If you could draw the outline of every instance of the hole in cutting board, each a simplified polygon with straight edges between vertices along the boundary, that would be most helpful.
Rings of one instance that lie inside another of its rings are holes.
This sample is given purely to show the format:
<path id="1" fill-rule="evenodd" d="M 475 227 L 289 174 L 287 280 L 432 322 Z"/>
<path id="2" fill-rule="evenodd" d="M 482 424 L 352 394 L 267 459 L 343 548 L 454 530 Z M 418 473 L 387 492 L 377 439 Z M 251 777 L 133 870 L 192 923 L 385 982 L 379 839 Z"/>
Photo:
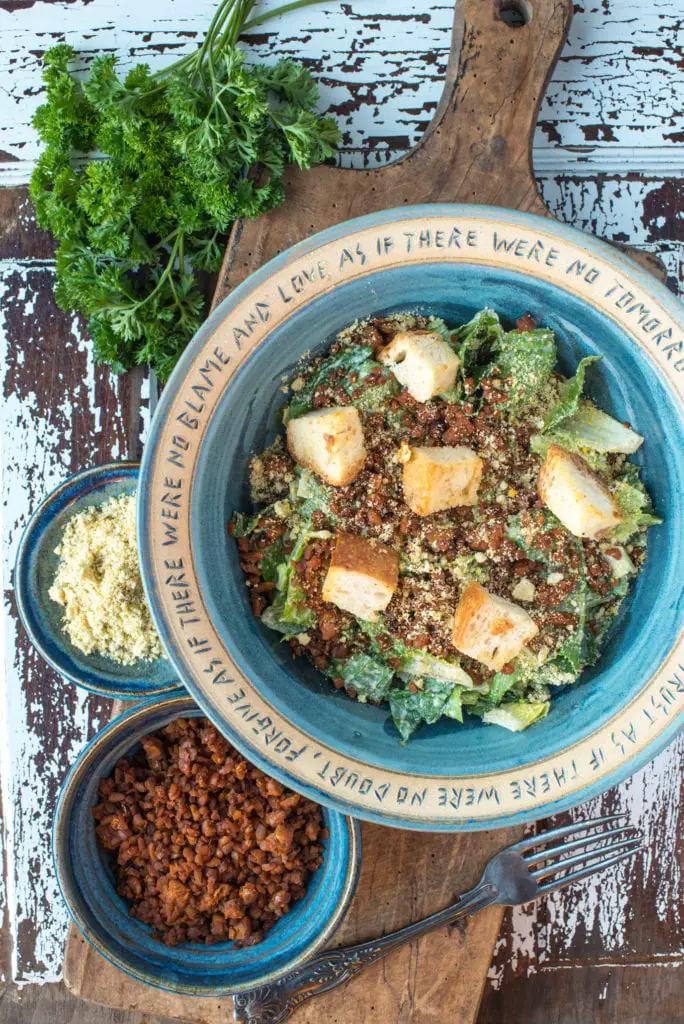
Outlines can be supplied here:
<path id="1" fill-rule="evenodd" d="M 520 28 L 526 26 L 530 22 L 532 14 L 530 4 L 525 0 L 501 0 L 500 5 L 500 14 L 501 18 L 508 27 L 515 28 Z"/>

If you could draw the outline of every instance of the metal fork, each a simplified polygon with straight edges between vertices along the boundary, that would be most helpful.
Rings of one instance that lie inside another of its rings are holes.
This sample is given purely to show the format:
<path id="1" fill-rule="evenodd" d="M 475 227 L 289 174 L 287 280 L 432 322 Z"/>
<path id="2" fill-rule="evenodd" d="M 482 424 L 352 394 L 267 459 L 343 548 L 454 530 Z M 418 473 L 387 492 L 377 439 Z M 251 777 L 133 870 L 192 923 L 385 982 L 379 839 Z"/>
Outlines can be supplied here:
<path id="1" fill-rule="evenodd" d="M 280 1024 L 304 1001 L 348 981 L 368 966 L 408 942 L 494 904 L 512 906 L 529 902 L 614 865 L 643 849 L 641 834 L 631 826 L 611 827 L 622 815 L 617 814 L 572 824 L 529 837 L 504 848 L 489 861 L 478 884 L 449 906 L 419 921 L 374 940 L 323 952 L 294 971 L 270 984 L 247 992 L 234 995 L 234 1018 L 241 1024 Z"/>

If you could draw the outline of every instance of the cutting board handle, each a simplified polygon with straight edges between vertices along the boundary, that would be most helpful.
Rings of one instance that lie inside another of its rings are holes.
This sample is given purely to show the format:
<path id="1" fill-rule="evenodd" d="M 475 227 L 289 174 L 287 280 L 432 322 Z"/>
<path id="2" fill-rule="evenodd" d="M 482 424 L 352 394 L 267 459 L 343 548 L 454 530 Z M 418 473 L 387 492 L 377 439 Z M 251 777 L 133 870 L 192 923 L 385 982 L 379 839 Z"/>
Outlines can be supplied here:
<path id="1" fill-rule="evenodd" d="M 418 145 L 402 159 L 384 168 L 364 171 L 322 165 L 304 173 L 291 169 L 286 178 L 286 201 L 281 208 L 255 220 L 237 224 L 231 235 L 215 296 L 215 303 L 267 260 L 315 232 L 353 217 L 407 204 L 450 202 L 491 204 L 545 215 L 549 213 L 538 194 L 531 164 L 531 147 L 538 108 L 568 31 L 573 0 L 456 0 L 451 51 L 444 91 L 434 119 Z M 519 27 L 511 27 L 505 19 L 517 11 L 528 21 Z"/>
<path id="2" fill-rule="evenodd" d="M 531 150 L 538 110 L 567 34 L 572 15 L 572 0 L 456 0 L 451 49 L 445 86 L 435 117 L 415 150 L 398 163 L 379 172 L 393 179 L 392 190 L 401 183 L 409 193 L 400 202 L 445 201 L 491 204 L 541 213 L 547 212 L 537 192 L 531 158 Z M 427 180 L 413 184 L 417 172 Z"/>

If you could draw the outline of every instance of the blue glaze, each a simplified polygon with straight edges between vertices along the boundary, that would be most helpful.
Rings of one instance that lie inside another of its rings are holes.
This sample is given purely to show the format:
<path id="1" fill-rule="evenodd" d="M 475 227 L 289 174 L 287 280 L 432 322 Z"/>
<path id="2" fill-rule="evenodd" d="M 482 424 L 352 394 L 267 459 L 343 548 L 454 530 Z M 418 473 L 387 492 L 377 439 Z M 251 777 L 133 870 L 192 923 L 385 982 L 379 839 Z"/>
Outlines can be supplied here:
<path id="1" fill-rule="evenodd" d="M 123 665 L 99 655 L 85 655 L 73 645 L 62 626 L 63 608 L 51 599 L 48 592 L 54 580 L 59 560 L 55 552 L 67 522 L 72 516 L 88 507 L 101 504 L 109 498 L 136 492 L 140 466 L 136 463 L 113 463 L 79 472 L 57 487 L 41 504 L 28 523 L 19 546 L 15 569 L 15 586 L 20 619 L 34 645 L 45 660 L 65 678 L 86 690 L 112 698 L 131 699 L 169 692 L 179 687 L 178 677 L 172 664 L 165 657 L 149 663 L 141 661 L 133 665 Z"/>
<path id="2" fill-rule="evenodd" d="M 58 799 L 53 834 L 53 852 L 59 885 L 72 918 L 84 936 L 98 952 L 124 972 L 148 984 L 181 994 L 218 997 L 271 981 L 324 946 L 343 917 L 355 891 L 360 861 L 360 831 L 357 823 L 335 812 L 324 810 L 325 824 L 329 831 L 323 863 L 310 882 L 305 898 L 296 903 L 257 946 L 236 950 L 231 942 L 208 946 L 190 943 L 170 948 L 153 938 L 151 928 L 129 916 L 127 903 L 116 894 L 108 856 L 97 844 L 92 815 L 100 779 L 109 775 L 120 758 L 134 752 L 143 736 L 159 729 L 178 717 L 195 717 L 203 713 L 183 691 L 177 690 L 173 696 L 139 705 L 110 723 L 83 751 L 69 773 Z"/>
<path id="3" fill-rule="evenodd" d="M 193 483 L 193 548 L 201 589 L 211 617 L 235 662 L 265 697 L 289 720 L 327 746 L 383 767 L 443 776 L 475 776 L 480 772 L 520 767 L 559 753 L 591 733 L 636 696 L 672 646 L 682 624 L 683 535 L 684 419 L 676 398 L 645 352 L 605 314 L 554 284 L 534 277 L 534 265 L 519 273 L 474 264 L 435 262 L 384 270 L 331 289 L 270 334 L 232 380 L 206 433 Z M 341 328 L 357 317 L 408 309 L 431 311 L 458 325 L 485 305 L 494 307 L 507 323 L 527 311 L 557 332 L 563 373 L 572 374 L 582 355 L 601 354 L 604 360 L 589 370 L 587 392 L 601 408 L 632 424 L 647 440 L 633 460 L 644 467 L 644 479 L 664 524 L 649 531 L 648 560 L 604 647 L 600 663 L 583 674 L 581 682 L 557 695 L 548 718 L 519 735 L 469 719 L 465 725 L 445 721 L 417 732 L 406 747 L 400 746 L 386 709 L 353 703 L 302 659 L 292 662 L 287 645 L 252 617 L 235 549 L 224 529 L 234 509 L 248 509 L 247 466 L 250 455 L 265 448 L 279 428 L 281 376 L 290 375 L 303 351 L 322 352 Z M 224 300 L 201 331 L 167 386 L 148 444 L 146 459 L 152 458 L 159 424 L 195 351 L 227 316 L 242 296 L 299 255 L 354 230 L 409 217 L 487 213 L 487 207 L 435 206 L 388 211 L 340 225 L 307 240 L 270 262 Z M 597 784 L 531 812 L 453 823 L 454 830 L 519 822 L 567 808 L 609 787 L 636 769 L 674 737 L 679 726 L 676 718 L 656 742 Z M 234 733 L 228 720 L 214 715 L 223 732 L 266 770 L 293 784 L 282 766 L 268 762 L 262 751 Z M 605 244 L 559 224 L 558 233 L 613 262 L 618 275 L 626 260 Z M 663 287 L 630 263 L 630 272 L 681 320 L 681 311 Z M 299 783 L 293 785 L 332 806 L 345 809 L 343 798 Z M 494 210 L 527 229 L 549 224 L 531 215 Z M 380 811 L 367 817 L 399 826 L 408 824 Z M 202 694 L 191 678 L 183 680 L 201 704 Z M 150 564 L 145 538 L 141 537 L 143 567 Z M 414 828 L 446 827 L 416 820 Z M 146 498 L 142 494 L 141 518 L 146 518 Z"/>

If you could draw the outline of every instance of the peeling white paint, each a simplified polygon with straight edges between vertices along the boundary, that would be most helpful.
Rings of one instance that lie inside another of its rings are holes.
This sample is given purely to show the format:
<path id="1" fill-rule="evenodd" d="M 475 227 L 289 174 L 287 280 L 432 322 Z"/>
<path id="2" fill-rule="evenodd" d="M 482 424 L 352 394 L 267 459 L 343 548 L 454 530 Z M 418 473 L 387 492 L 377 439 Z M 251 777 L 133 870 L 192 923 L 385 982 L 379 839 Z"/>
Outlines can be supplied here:
<path id="1" fill-rule="evenodd" d="M 47 673 L 39 656 L 31 654 L 28 666 L 18 644 L 18 627 L 5 601 L 5 672 L 0 684 L 0 762 L 8 865 L 7 900 L 11 932 L 15 940 L 12 952 L 12 977 L 25 982 L 57 980 L 61 972 L 61 957 L 68 919 L 52 870 L 50 844 L 52 812 L 46 789 L 64 776 L 65 767 L 72 763 L 90 733 L 89 697 L 69 685 L 47 683 L 41 695 L 30 702 L 22 681 L 30 672 Z M 10 392 L 4 397 L 0 414 L 0 445 L 2 450 L 3 572 L 6 583 L 11 577 L 18 541 L 30 514 L 43 495 L 69 475 L 72 443 L 63 444 L 63 430 L 71 428 L 74 403 L 64 395 L 60 417 L 40 418 L 36 392 L 21 400 Z M 30 282 L 32 271 L 27 265 L 5 263 L 0 266 L 0 365 L 7 368 L 9 355 L 6 326 L 9 315 L 19 306 L 28 325 L 35 310 L 36 293 Z M 88 352 L 84 385 L 92 408 L 96 408 L 94 365 L 88 344 L 75 321 L 69 334 L 79 350 Z M 23 965 L 16 938 L 27 923 L 35 930 L 34 969 Z M 56 743 L 52 757 L 45 749 L 40 734 L 29 723 L 49 715 L 57 728 Z M 27 285 L 10 300 L 9 282 L 17 277 Z M 33 345 L 41 344 L 40 328 L 34 328 Z M 123 455 L 117 444 L 110 453 L 113 460 Z"/>
<path id="2" fill-rule="evenodd" d="M 660 254 L 674 283 L 684 284 L 684 247 L 666 203 L 664 179 L 684 174 L 684 147 L 676 139 L 677 92 L 682 80 L 673 67 L 683 40 L 679 0 L 605 0 L 592 6 L 578 3 L 570 39 L 543 103 L 533 154 L 543 195 L 555 216 L 574 225 Z M 335 109 L 345 132 L 341 163 L 356 166 L 383 164 L 417 142 L 440 97 L 451 32 L 452 2 L 353 0 L 341 6 L 333 2 L 285 17 L 267 29 L 279 32 L 277 54 L 309 60 L 321 79 L 321 107 Z M 49 860 L 50 794 L 88 737 L 93 701 L 46 678 L 45 691 L 30 697 L 21 689 L 24 671 L 45 674 L 40 658 L 30 655 L 27 667 L 16 649 L 16 628 L 6 608 L 7 671 L 0 683 L 0 766 L 9 870 L 7 891 L 0 898 L 8 906 L 15 938 L 26 924 L 36 924 L 36 944 L 29 961 L 25 949 L 15 945 L 12 975 L 22 981 L 50 980 L 59 976 L 66 919 Z M 676 846 L 682 744 L 672 747 L 615 792 L 575 812 L 583 817 L 605 808 L 627 810 L 630 821 L 643 827 L 649 849 L 643 857 L 538 905 L 513 910 L 512 927 L 499 938 L 489 981 L 498 988 L 507 974 L 571 968 L 586 935 L 598 937 L 606 965 L 639 964 L 641 954 L 675 966 L 677 950 L 630 947 L 636 932 L 630 909 L 633 894 L 645 888 L 652 893 L 657 921 L 678 923 L 681 861 Z M 0 181 L 26 182 L 38 149 L 28 120 L 39 101 L 39 52 L 64 36 L 79 52 L 114 51 L 122 55 L 124 67 L 143 59 L 156 68 L 193 47 L 189 35 L 179 42 L 178 31 L 203 33 L 215 0 L 148 0 L 97 0 L 60 3 L 38 1 L 30 7 L 0 13 L 2 106 L 0 148 L 17 159 L 0 161 Z M 69 474 L 70 443 L 60 452 L 62 432 L 69 429 L 73 405 L 91 406 L 97 431 L 103 426 L 92 356 L 88 355 L 84 381 L 76 395 L 63 397 L 51 416 L 41 416 L 36 393 L 20 400 L 10 394 L 0 409 L 0 449 L 3 495 L 4 585 L 8 589 L 17 540 L 29 513 L 45 492 Z M 31 260 L 0 264 L 0 367 L 7 367 L 7 339 L 1 331 L 10 313 L 19 310 L 28 325 L 40 300 Z M 36 721 L 53 712 L 58 725 L 58 745 L 47 757 Z M 154 381 L 143 384 L 142 434 L 146 436 L 156 396 Z M 250 48 L 254 59 L 275 59 L 272 34 Z M 85 343 L 75 322 L 65 335 L 82 351 Z M 657 59 L 640 51 L 664 46 L 663 74 Z M 601 140 L 597 126 L 609 124 L 613 140 Z M 12 309 L 2 303 L 11 282 L 15 289 Z M 29 202 L 21 212 L 25 228 L 31 225 Z M 636 181 L 623 179 L 628 169 L 642 174 Z M 398 7 L 410 21 L 395 18 Z M 122 455 L 117 442 L 110 458 Z"/>
<path id="3" fill-rule="evenodd" d="M 638 0 L 610 0 L 599 5 L 577 3 L 569 38 L 542 103 L 533 159 L 539 173 L 624 173 L 630 169 L 658 176 L 684 175 L 677 68 L 682 46 L 679 0 L 645 4 Z M 305 60 L 320 77 L 321 107 L 335 112 L 345 133 L 340 160 L 346 165 L 382 165 L 418 141 L 440 98 L 451 39 L 453 4 L 415 0 L 354 0 L 344 4 L 330 3 L 288 14 L 259 30 L 246 45 L 253 59 L 267 62 L 283 55 Z M 0 87 L 7 96 L 0 128 L 0 149 L 11 158 L 0 162 L 0 179 L 16 185 L 28 180 L 38 151 L 30 119 L 41 100 L 40 54 L 49 46 L 65 40 L 88 61 L 97 52 L 117 52 L 123 69 L 143 60 L 155 69 L 194 49 L 215 8 L 215 0 L 152 0 L 144 5 L 132 0 L 84 0 L 66 4 L 40 2 L 0 15 L 5 60 L 0 66 Z M 281 0 L 261 0 L 259 11 L 279 6 Z"/>

